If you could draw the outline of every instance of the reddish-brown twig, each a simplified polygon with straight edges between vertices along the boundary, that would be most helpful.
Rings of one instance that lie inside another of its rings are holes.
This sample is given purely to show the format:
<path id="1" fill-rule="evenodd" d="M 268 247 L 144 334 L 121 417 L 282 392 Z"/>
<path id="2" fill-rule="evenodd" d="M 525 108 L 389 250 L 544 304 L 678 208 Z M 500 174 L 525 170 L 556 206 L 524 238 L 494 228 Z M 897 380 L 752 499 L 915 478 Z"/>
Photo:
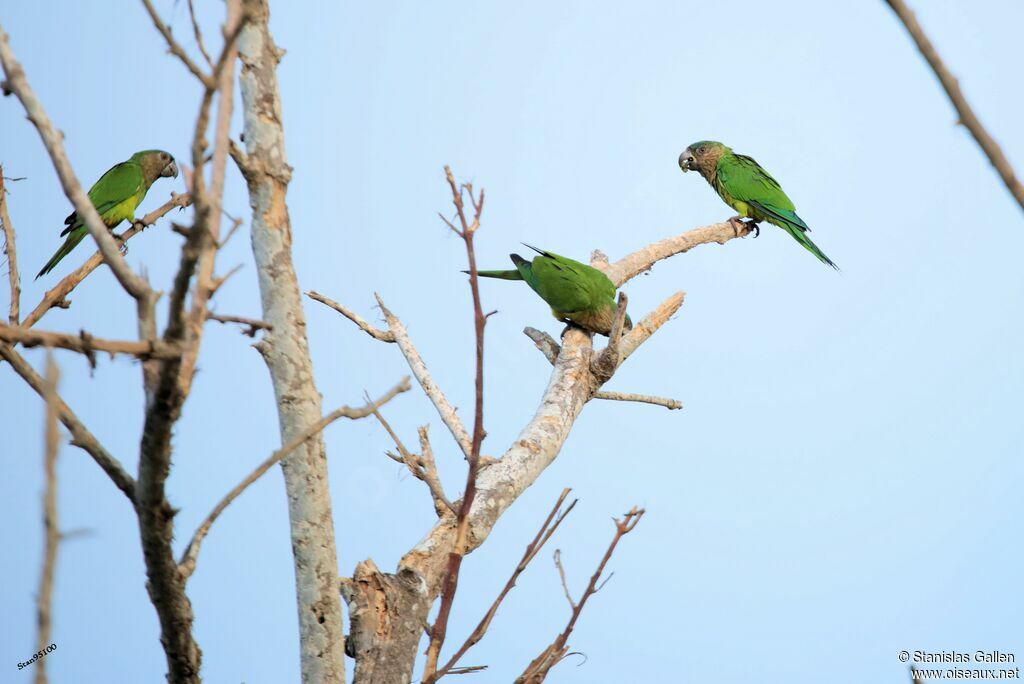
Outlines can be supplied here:
<path id="1" fill-rule="evenodd" d="M 1000 176 L 1003 182 L 1021 207 L 1024 210 L 1024 186 L 1015 174 L 1014 170 L 998 144 L 983 126 L 960 89 L 957 79 L 948 69 L 913 13 L 903 0 L 885 0 L 900 20 L 937 77 L 959 116 L 959 122 L 967 128 Z"/>
<path id="2" fill-rule="evenodd" d="M 516 584 L 517 579 L 536 556 L 577 503 L 575 498 L 563 512 L 561 508 L 571 489 L 565 488 L 536 535 L 526 549 L 522 558 L 505 585 L 485 615 L 460 648 L 437 673 L 435 681 L 446 675 L 455 673 L 455 665 L 468 650 L 482 639 L 490 625 L 501 603 Z"/>
<path id="3" fill-rule="evenodd" d="M 567 642 L 589 598 L 595 594 L 604 586 L 604 582 L 599 584 L 601 576 L 617 545 L 622 538 L 634 529 L 644 514 L 645 510 L 634 507 L 620 520 L 615 520 L 616 531 L 610 544 L 579 601 L 573 602 L 567 588 L 566 594 L 572 607 L 571 616 L 565 629 L 537 658 L 533 660 L 520 677 L 515 680 L 516 684 L 538 684 L 544 680 L 551 668 L 564 658 L 568 650 Z"/>
<path id="4" fill-rule="evenodd" d="M 432 684 L 438 677 L 437 666 L 441 648 L 444 642 L 451 609 L 456 591 L 463 557 L 466 552 L 471 510 L 477 491 L 476 483 L 480 462 L 481 445 L 484 437 L 483 418 L 483 373 L 484 331 L 487 318 L 482 309 L 473 237 L 479 226 L 484 203 L 484 193 L 482 189 L 476 198 L 471 184 L 457 185 L 450 168 L 445 165 L 445 175 L 451 191 L 460 227 L 456 226 L 442 216 L 442 220 L 464 241 L 469 265 L 469 282 L 473 301 L 476 363 L 474 423 L 465 489 L 456 521 L 456 533 L 453 547 L 449 553 L 446 573 L 442 583 L 441 598 L 437 617 L 431 629 L 422 681 L 426 684 Z M 474 211 L 472 221 L 467 219 L 462 192 L 467 192 Z"/>

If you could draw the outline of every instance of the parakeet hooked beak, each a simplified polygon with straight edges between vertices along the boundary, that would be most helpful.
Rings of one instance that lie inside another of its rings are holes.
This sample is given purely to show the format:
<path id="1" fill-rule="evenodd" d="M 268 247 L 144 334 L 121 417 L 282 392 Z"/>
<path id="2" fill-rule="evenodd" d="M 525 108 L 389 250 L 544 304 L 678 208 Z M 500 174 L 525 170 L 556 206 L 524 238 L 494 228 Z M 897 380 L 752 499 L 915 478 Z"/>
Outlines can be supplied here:
<path id="1" fill-rule="evenodd" d="M 695 160 L 691 150 L 689 147 L 680 154 L 678 161 L 680 167 L 683 172 L 686 172 L 693 169 Z"/>
<path id="2" fill-rule="evenodd" d="M 172 158 L 168 164 L 166 164 L 160 174 L 161 177 L 171 177 L 178 178 L 179 170 L 175 160 Z"/>

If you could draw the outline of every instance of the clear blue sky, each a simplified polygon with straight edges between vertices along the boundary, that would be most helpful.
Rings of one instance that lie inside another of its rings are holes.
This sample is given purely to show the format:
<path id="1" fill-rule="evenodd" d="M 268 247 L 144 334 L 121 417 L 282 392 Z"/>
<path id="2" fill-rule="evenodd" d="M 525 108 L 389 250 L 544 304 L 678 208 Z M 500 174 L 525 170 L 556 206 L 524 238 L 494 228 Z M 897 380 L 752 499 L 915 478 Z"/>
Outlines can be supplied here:
<path id="1" fill-rule="evenodd" d="M 1024 658 L 1022 445 L 1022 214 L 964 129 L 900 24 L 882 2 L 274 3 L 273 31 L 288 52 L 280 66 L 289 157 L 296 171 L 289 195 L 300 284 L 340 300 L 375 321 L 374 290 L 400 315 L 453 404 L 472 406 L 471 325 L 462 246 L 435 217 L 450 206 L 440 168 L 446 163 L 489 193 L 479 247 L 481 264 L 501 268 L 522 240 L 583 259 L 596 247 L 616 258 L 651 241 L 731 215 L 699 176 L 680 174 L 676 155 L 695 139 L 719 139 L 758 159 L 782 182 L 823 249 L 844 269 L 836 275 L 770 225 L 757 238 L 704 247 L 660 265 L 627 286 L 635 318 L 677 289 L 688 292 L 684 308 L 615 376 L 608 389 L 676 396 L 685 410 L 595 402 L 587 407 L 559 458 L 466 562 L 450 638 L 465 636 L 499 588 L 562 487 L 571 485 L 581 502 L 464 664 L 491 665 L 476 681 L 510 681 L 568 618 L 549 550 L 560 547 L 577 594 L 612 536 L 609 518 L 638 503 L 649 513 L 610 563 L 616 576 L 588 607 L 570 643 L 589 660 L 561 664 L 551 681 L 908 682 L 898 651 L 998 649 Z M 199 92 L 136 4 L 21 2 L 7 3 L 0 19 L 86 185 L 138 148 L 163 147 L 185 160 Z M 146 597 L 137 528 L 124 498 L 84 453 L 66 446 L 59 461 L 61 526 L 89 531 L 60 547 L 51 669 L 54 682 L 160 682 L 165 670 L 155 614 Z M 212 530 L 189 586 L 207 682 L 297 682 L 297 632 L 284 490 L 275 470 L 237 501 Z M 219 497 L 280 443 L 265 365 L 236 330 L 210 324 L 194 392 L 177 429 L 171 491 L 181 545 Z M 28 682 L 33 672 L 15 670 L 34 651 L 34 595 L 41 560 L 42 404 L 8 368 L 0 368 L 4 477 L 0 479 L 0 665 L 3 681 Z M 369 556 L 386 569 L 428 529 L 434 515 L 423 487 L 380 453 L 390 444 L 377 424 L 364 422 L 333 425 L 327 434 L 341 571 Z M 1019 1 L 915 2 L 921 21 L 1011 160 L 1024 169 L 1019 43 L 1024 7 Z M 526 288 L 495 281 L 484 286 L 485 307 L 496 310 L 487 339 L 487 453 L 500 453 L 530 418 L 550 367 L 520 332 L 525 325 L 561 330 Z M 18 102 L 0 100 L 0 160 L 11 177 L 10 213 L 18 231 L 26 310 L 71 266 L 35 283 L 30 277 L 56 248 L 68 203 Z M 326 409 L 384 390 L 407 371 L 397 350 L 369 339 L 333 312 L 306 304 L 315 369 Z M 64 396 L 88 426 L 134 471 L 140 433 L 141 371 L 131 361 L 102 359 L 94 374 L 78 356 L 60 352 Z M 74 292 L 72 308 L 51 313 L 41 327 L 123 339 L 135 335 L 133 308 L 105 270 Z M 418 390 L 396 400 L 385 413 L 407 442 L 428 421 L 450 493 L 460 490 L 462 459 Z M 254 268 L 244 232 L 221 253 L 219 270 L 245 265 L 216 298 L 220 313 L 259 315 Z M 128 261 L 166 290 L 181 242 L 165 222 L 131 243 Z M 184 2 L 162 0 L 158 7 L 191 48 Z M 232 168 L 225 208 L 248 218 L 244 183 Z M 155 185 L 143 209 L 161 204 L 180 180 Z M 222 5 L 198 1 L 210 37 Z M 40 368 L 43 352 L 25 353 Z"/>

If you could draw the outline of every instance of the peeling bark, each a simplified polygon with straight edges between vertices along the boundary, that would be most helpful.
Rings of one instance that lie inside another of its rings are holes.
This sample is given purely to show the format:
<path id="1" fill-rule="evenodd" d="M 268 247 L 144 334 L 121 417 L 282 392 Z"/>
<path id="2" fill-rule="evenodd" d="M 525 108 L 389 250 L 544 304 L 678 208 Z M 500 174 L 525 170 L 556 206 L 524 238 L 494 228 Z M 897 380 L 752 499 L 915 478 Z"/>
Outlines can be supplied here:
<path id="1" fill-rule="evenodd" d="M 282 444 L 321 418 L 321 398 L 315 386 L 300 294 L 291 255 L 291 229 L 285 193 L 292 173 L 286 158 L 276 66 L 283 53 L 276 46 L 268 29 L 269 11 L 267 0 L 245 0 L 245 9 L 251 20 L 242 31 L 238 46 L 242 65 L 240 83 L 244 113 L 245 152 L 231 150 L 247 182 L 252 210 L 251 241 L 258 273 L 264 321 L 273 327 L 257 346 L 270 371 L 276 397 Z M 288 499 L 299 619 L 302 682 L 344 682 L 343 637 L 334 530 L 323 439 L 319 433 L 282 461 Z"/>

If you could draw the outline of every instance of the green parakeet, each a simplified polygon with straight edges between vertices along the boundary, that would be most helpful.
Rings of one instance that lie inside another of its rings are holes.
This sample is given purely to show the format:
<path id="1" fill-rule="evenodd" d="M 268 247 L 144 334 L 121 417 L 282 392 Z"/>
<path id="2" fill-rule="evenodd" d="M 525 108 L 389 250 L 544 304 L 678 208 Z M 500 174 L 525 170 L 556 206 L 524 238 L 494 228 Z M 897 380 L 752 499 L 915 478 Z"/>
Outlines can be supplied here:
<path id="1" fill-rule="evenodd" d="M 530 262 L 515 253 L 510 255 L 516 270 L 498 271 L 478 271 L 478 275 L 482 277 L 524 281 L 550 306 L 553 316 L 560 321 L 574 324 L 588 331 L 609 336 L 617 309 L 615 285 L 603 272 L 586 264 L 527 245 L 540 254 Z M 631 330 L 632 322 L 627 314 L 624 327 Z"/>
<path id="2" fill-rule="evenodd" d="M 161 150 L 146 150 L 134 154 L 129 160 L 119 163 L 107 171 L 89 190 L 88 196 L 106 226 L 112 229 L 124 220 L 134 221 L 135 210 L 143 200 L 152 184 L 160 177 L 178 177 L 178 168 L 174 159 L 169 153 Z M 37 275 L 37 279 L 52 270 L 89 233 L 83 219 L 74 212 L 65 219 L 65 227 L 60 236 L 68 236 L 63 244 Z"/>
<path id="3" fill-rule="evenodd" d="M 774 178 L 750 157 L 734 153 L 732 149 L 717 141 L 701 141 L 688 146 L 679 157 L 679 164 L 682 171 L 697 170 L 714 189 L 724 202 L 737 211 L 741 216 L 749 218 L 756 231 L 758 222 L 766 221 L 782 228 L 822 262 L 838 270 L 838 268 L 806 235 L 811 229 L 795 212 L 795 206 Z"/>

